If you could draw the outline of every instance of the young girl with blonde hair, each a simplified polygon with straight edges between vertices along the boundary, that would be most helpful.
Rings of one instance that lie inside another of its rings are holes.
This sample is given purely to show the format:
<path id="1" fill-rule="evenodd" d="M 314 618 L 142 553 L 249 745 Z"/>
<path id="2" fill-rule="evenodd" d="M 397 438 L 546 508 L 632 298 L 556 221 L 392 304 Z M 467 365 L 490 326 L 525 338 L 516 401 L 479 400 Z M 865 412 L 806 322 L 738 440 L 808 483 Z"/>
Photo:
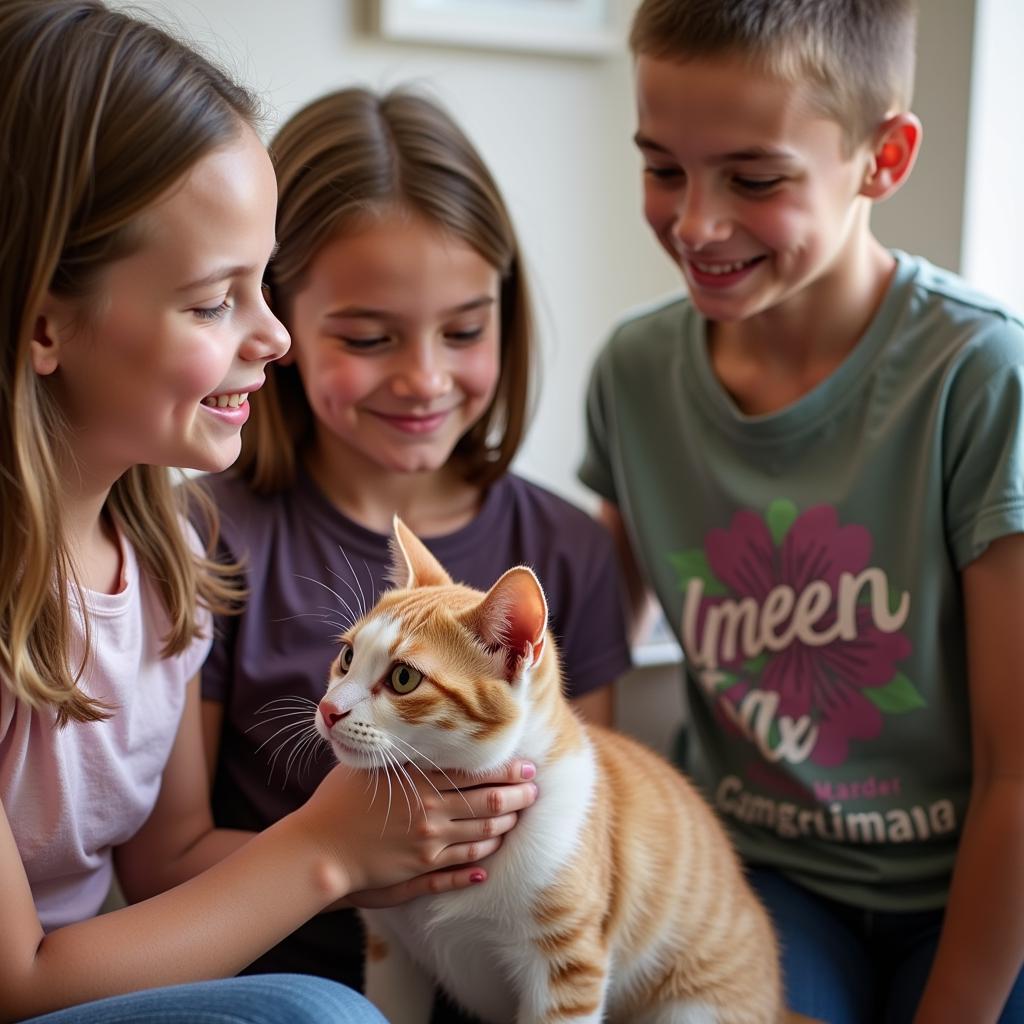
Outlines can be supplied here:
<path id="1" fill-rule="evenodd" d="M 312 915 L 351 891 L 390 886 L 372 897 L 383 902 L 482 880 L 483 868 L 449 869 L 492 851 L 533 795 L 532 785 L 485 787 L 433 800 L 427 839 L 371 804 L 361 779 L 333 772 L 306 803 L 259 836 L 214 829 L 205 793 L 197 673 L 210 643 L 210 612 L 225 609 L 235 595 L 227 577 L 199 550 L 166 466 L 221 471 L 236 458 L 250 393 L 261 387 L 267 366 L 288 349 L 288 335 L 264 302 L 261 277 L 274 245 L 275 178 L 254 128 L 254 100 L 203 59 L 158 29 L 90 0 L 1 0 L 0 5 L 0 332 L 0 872 L 4 905 L 0 944 L 0 1018 L 86 1022 L 163 1019 L 172 1011 L 190 1020 L 381 1021 L 360 996 L 319 980 L 282 977 L 225 980 Z M 132 906 L 97 917 L 115 869 Z M 497 801 L 504 814 L 486 817 Z"/>
<path id="2" fill-rule="evenodd" d="M 628 667 L 615 555 L 607 533 L 584 512 L 508 470 L 525 431 L 532 364 L 531 312 L 522 259 L 509 215 L 493 177 L 464 133 L 434 101 L 402 89 L 383 95 L 353 87 L 322 97 L 293 115 L 270 144 L 279 182 L 278 252 L 268 274 L 273 306 L 292 332 L 293 351 L 270 369 L 235 471 L 209 482 L 220 512 L 225 557 L 244 562 L 248 604 L 242 616 L 224 621 L 203 672 L 204 712 L 218 823 L 260 829 L 300 804 L 331 761 L 303 745 L 336 651 L 333 635 L 387 584 L 392 517 L 397 512 L 458 579 L 486 589 L 512 564 L 528 563 L 544 585 L 569 691 L 585 715 L 610 720 L 610 683 Z M 317 917 L 253 969 L 300 968 L 359 985 L 362 954 L 358 923 L 350 912 Z"/>

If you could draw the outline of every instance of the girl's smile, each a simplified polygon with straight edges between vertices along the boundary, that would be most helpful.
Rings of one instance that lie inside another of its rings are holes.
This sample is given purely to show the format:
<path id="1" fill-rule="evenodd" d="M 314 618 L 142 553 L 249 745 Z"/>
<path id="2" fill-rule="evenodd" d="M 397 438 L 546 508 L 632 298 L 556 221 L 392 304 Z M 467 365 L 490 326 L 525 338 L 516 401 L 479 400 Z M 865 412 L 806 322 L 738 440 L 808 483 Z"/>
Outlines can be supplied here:
<path id="1" fill-rule="evenodd" d="M 315 461 L 323 465 L 332 479 L 371 479 L 376 475 L 441 472 L 460 438 L 480 419 L 493 399 L 499 376 L 499 273 L 475 250 L 416 214 L 390 208 L 367 217 L 364 227 L 348 228 L 314 255 L 291 305 L 290 323 L 294 336 L 293 354 L 315 417 Z"/>
<path id="2" fill-rule="evenodd" d="M 253 130 L 244 126 L 236 138 L 198 161 L 181 182 L 139 216 L 140 246 L 129 255 L 108 265 L 98 283 L 98 300 L 82 311 L 68 299 L 48 318 L 49 343 L 37 342 L 37 368 L 62 394 L 72 434 L 76 460 L 99 486 L 109 485 L 132 465 L 142 463 L 215 471 L 228 467 L 239 454 L 239 430 L 249 417 L 249 395 L 262 385 L 265 364 L 288 350 L 288 334 L 266 305 L 261 287 L 263 273 L 274 244 L 276 180 L 266 151 Z"/>

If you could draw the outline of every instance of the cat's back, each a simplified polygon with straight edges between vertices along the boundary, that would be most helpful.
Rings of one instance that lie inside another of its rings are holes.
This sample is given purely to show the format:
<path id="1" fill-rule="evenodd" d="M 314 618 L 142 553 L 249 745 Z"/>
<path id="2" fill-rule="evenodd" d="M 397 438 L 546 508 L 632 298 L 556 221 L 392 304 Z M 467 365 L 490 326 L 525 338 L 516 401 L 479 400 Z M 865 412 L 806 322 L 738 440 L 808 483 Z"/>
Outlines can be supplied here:
<path id="1" fill-rule="evenodd" d="M 720 1022 L 774 1022 L 781 1003 L 775 936 L 769 919 L 743 875 L 742 865 L 717 817 L 689 780 L 664 758 L 629 736 L 590 724 L 585 728 L 596 758 L 597 780 L 590 820 L 576 864 L 581 870 L 574 881 L 571 869 L 562 881 L 571 901 L 585 900 L 585 889 L 605 893 L 604 924 L 618 969 L 612 977 L 609 995 L 610 1021 L 636 1021 L 655 997 L 661 1002 L 675 994 L 681 999 L 700 991 L 720 1012 Z"/>

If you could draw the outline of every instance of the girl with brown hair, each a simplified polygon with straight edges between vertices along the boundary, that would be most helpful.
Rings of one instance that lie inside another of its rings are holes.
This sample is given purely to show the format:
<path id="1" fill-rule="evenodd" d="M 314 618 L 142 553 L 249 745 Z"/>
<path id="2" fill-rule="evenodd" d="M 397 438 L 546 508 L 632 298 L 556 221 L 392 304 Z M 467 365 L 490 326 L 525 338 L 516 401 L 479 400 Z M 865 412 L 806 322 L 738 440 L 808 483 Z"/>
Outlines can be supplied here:
<path id="1" fill-rule="evenodd" d="M 175 491 L 169 466 L 220 471 L 236 459 L 250 395 L 289 345 L 287 333 L 263 300 L 262 275 L 274 245 L 275 177 L 254 128 L 255 101 L 209 63 L 162 31 L 91 0 L 0 0 L 0 455 L 0 859 L 4 912 L 0 941 L 0 1019 L 90 1022 L 155 1019 L 170 1010 L 197 1022 L 212 1011 L 218 1020 L 381 1021 L 359 996 L 315 979 L 208 980 L 231 976 L 301 923 L 351 891 L 391 885 L 380 901 L 469 884 L 485 875 L 482 868 L 447 869 L 488 854 L 533 795 L 533 786 L 503 787 L 501 817 L 486 817 L 497 790 L 489 787 L 433 799 L 427 839 L 370 804 L 360 779 L 334 772 L 302 807 L 259 836 L 215 829 L 205 794 L 197 673 L 209 647 L 211 612 L 224 610 L 236 595 L 225 571 L 207 558 L 182 516 L 186 494 Z M 115 869 L 130 906 L 98 917 Z"/>
<path id="2" fill-rule="evenodd" d="M 278 251 L 268 271 L 272 305 L 292 333 L 293 350 L 271 368 L 234 471 L 208 481 L 221 515 L 223 555 L 244 564 L 248 602 L 242 615 L 222 621 L 203 672 L 204 715 L 217 823 L 233 827 L 264 828 L 299 805 L 329 767 L 329 757 L 317 758 L 312 722 L 336 648 L 333 636 L 366 608 L 387 581 L 392 517 L 398 513 L 459 580 L 485 588 L 512 564 L 533 566 L 545 588 L 570 694 L 584 715 L 606 723 L 611 717 L 611 682 L 628 667 L 615 554 L 604 528 L 560 497 L 508 470 L 524 436 L 534 355 L 530 304 L 523 262 L 509 213 L 489 169 L 462 130 L 436 102 L 402 88 L 384 95 L 352 87 L 317 99 L 293 115 L 270 144 L 279 182 Z M 260 970 L 302 969 L 360 985 L 362 953 L 358 922 L 350 911 L 320 916 L 253 966 Z"/>

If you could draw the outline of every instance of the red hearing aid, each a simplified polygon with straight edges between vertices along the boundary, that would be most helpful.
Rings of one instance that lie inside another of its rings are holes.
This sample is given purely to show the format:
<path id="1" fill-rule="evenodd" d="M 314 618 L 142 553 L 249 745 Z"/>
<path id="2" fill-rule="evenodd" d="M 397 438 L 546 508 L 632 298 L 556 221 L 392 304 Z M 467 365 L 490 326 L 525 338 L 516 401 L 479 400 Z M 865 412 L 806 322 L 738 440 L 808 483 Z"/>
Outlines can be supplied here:
<path id="1" fill-rule="evenodd" d="M 879 167 L 890 168 L 896 166 L 899 162 L 901 158 L 901 147 L 895 143 L 884 143 L 877 156 L 877 162 Z"/>

